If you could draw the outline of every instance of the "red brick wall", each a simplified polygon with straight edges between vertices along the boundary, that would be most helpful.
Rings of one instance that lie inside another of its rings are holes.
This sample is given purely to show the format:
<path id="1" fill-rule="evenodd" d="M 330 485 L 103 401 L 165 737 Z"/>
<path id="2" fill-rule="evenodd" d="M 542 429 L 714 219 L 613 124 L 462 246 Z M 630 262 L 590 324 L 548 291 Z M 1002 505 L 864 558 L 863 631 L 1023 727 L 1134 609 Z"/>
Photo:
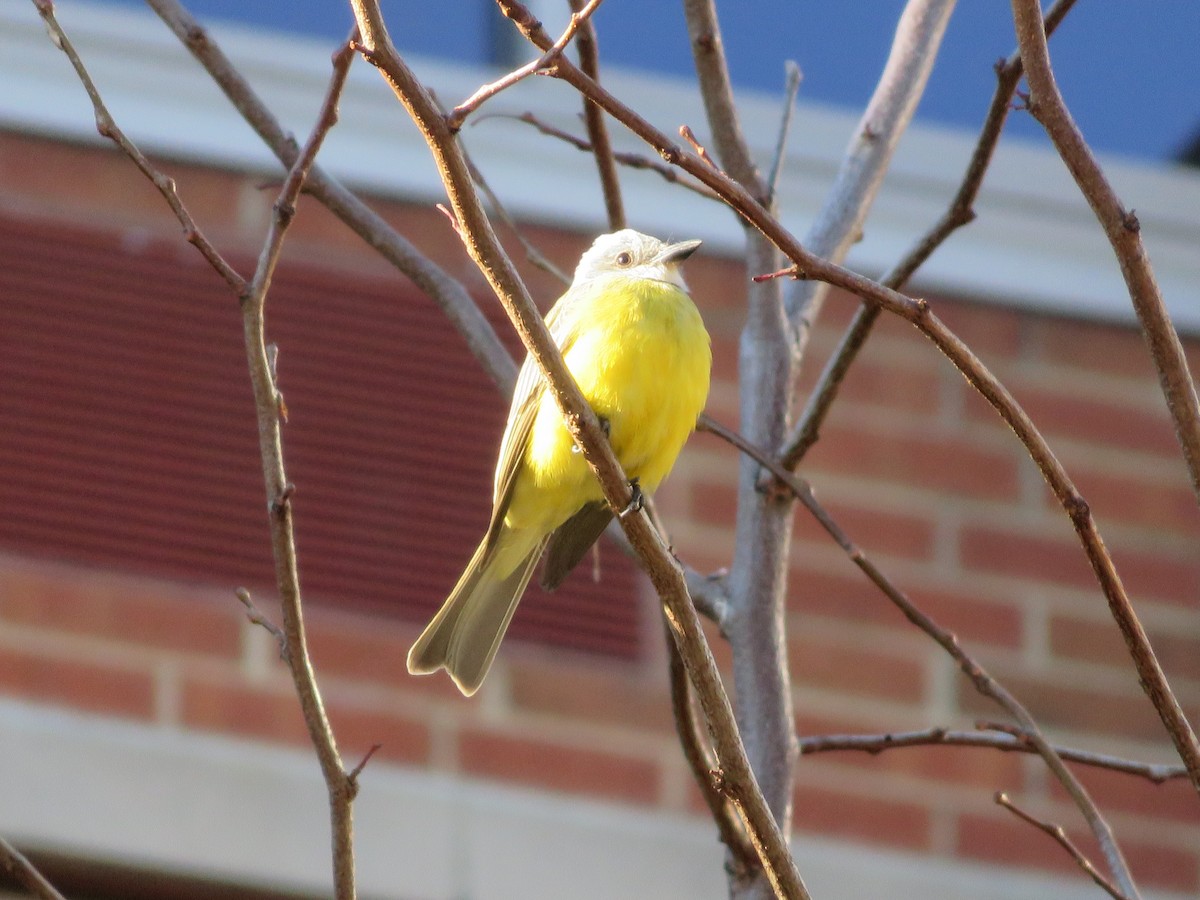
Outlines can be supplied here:
<path id="1" fill-rule="evenodd" d="M 1170 748 L 1133 672 L 1070 528 L 1010 433 L 953 369 L 909 325 L 884 319 L 802 472 L 852 537 L 928 612 L 946 625 L 1064 742 L 1141 758 L 1170 760 Z M 647 650 L 635 661 L 617 661 L 511 641 L 481 695 L 464 701 L 445 679 L 410 679 L 402 662 L 416 625 L 317 605 L 308 614 L 315 663 L 344 754 L 352 761 L 378 741 L 380 760 L 702 815 L 672 731 L 661 651 L 647 600 Z M 0 691 L 8 697 L 167 727 L 238 735 L 303 747 L 306 738 L 291 688 L 269 635 L 245 622 L 232 593 L 17 557 L 0 555 Z M 1200 521 L 1141 340 L 1134 331 L 932 297 L 936 308 L 1024 403 L 1086 496 L 1185 710 L 1200 721 Z M 933 855 L 1069 871 L 1073 866 L 1050 840 L 993 805 L 993 791 L 1008 790 L 1027 807 L 1078 832 L 1078 818 L 1037 761 L 985 750 L 909 749 L 873 757 L 845 754 L 804 758 L 798 770 L 796 825 L 802 831 Z M 801 511 L 793 550 L 788 623 L 799 729 L 805 733 L 963 726 L 1000 713 L 976 695 L 939 649 L 908 625 Z M 172 236 L 176 229 L 146 185 L 112 154 L 0 135 L 0 200 L 6 210 Z M 1083 772 L 1144 885 L 1200 890 L 1200 810 L 1190 789 L 1178 782 L 1157 787 L 1123 775 Z M 704 571 L 730 560 L 735 454 L 709 435 L 695 436 L 660 497 L 679 555 Z M 254 188 L 259 179 L 171 166 L 200 223 L 225 245 L 257 240 L 270 198 Z M 742 275 L 735 266 L 704 258 L 691 267 L 691 282 L 714 337 L 717 377 L 709 412 L 729 424 L 737 422 L 733 379 Z M 328 215 L 304 205 L 290 252 L 373 276 L 387 271 Z M 384 204 L 385 212 L 459 276 L 478 283 L 435 212 Z M 810 385 L 854 303 L 835 295 L 814 337 L 804 383 Z M 583 240 L 534 230 L 554 256 L 569 266 Z M 550 282 L 535 274 L 534 289 L 551 292 Z"/>

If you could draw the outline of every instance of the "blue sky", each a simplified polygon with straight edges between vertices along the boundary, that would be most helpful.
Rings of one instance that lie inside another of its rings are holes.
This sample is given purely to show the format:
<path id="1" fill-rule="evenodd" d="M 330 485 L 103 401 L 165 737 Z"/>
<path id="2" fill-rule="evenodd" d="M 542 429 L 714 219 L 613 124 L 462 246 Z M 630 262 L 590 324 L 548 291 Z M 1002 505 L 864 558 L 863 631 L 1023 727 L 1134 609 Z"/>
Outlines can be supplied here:
<path id="1" fill-rule="evenodd" d="M 1058 81 L 1077 121 L 1095 150 L 1153 160 L 1172 159 L 1200 130 L 1200 66 L 1196 55 L 1200 37 L 1200 3 L 1195 0 L 1083 0 L 1072 11 L 1050 45 Z M 804 71 L 802 98 L 859 108 L 864 104 L 883 65 L 903 0 L 727 0 L 721 8 L 723 30 L 735 84 L 773 91 L 782 90 L 784 59 L 795 59 Z M 918 118 L 927 122 L 977 129 L 994 85 L 993 63 L 1016 45 L 1008 0 L 959 0 Z M 692 71 L 680 3 L 673 0 L 607 0 L 596 14 L 603 63 L 686 76 Z M 383 0 L 393 35 L 400 49 L 477 62 L 486 60 L 495 7 L 491 0 L 444 0 L 436 5 L 420 0 Z M 287 4 L 238 0 L 193 0 L 187 5 L 199 17 L 237 20 L 339 41 L 351 22 L 347 4 L 328 0 L 291 0 Z M 1024 113 L 1010 117 L 1009 133 L 1042 140 L 1040 129 Z M 137 0 L 109 0 L 138 6 Z"/>

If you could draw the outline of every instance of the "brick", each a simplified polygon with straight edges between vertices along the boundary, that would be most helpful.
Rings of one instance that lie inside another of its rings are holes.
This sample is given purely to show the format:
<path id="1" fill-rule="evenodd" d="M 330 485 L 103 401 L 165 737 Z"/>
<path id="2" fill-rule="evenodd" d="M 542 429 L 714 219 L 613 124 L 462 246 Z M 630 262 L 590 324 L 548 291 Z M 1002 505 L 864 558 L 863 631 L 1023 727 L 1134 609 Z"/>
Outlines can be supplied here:
<path id="1" fill-rule="evenodd" d="M 346 768 L 353 768 L 375 744 L 380 746 L 374 758 L 404 764 L 425 764 L 429 762 L 431 742 L 427 724 L 387 709 L 366 709 L 339 703 L 329 704 L 328 715 Z"/>
<path id="2" fill-rule="evenodd" d="M 658 800 L 660 777 L 659 767 L 649 760 L 526 737 L 517 737 L 496 732 L 470 729 L 459 735 L 459 759 L 463 773 L 529 786 L 544 790 L 586 795 L 641 804 L 651 804 Z"/>
<path id="3" fill-rule="evenodd" d="M 1108 376 L 1114 375 L 1147 380 L 1155 378 L 1154 370 L 1146 344 L 1140 333 L 1131 327 L 1072 319 L 1068 320 L 1054 317 L 1030 317 L 1029 323 L 1035 359 L 1049 363 Z"/>
<path id="4" fill-rule="evenodd" d="M 569 719 L 585 719 L 590 724 L 603 724 L 661 733 L 674 732 L 674 724 L 666 676 L 649 677 L 643 672 L 617 671 L 611 668 L 553 665 L 516 661 L 509 664 L 508 677 L 513 705 L 516 710 Z"/>
<path id="5" fill-rule="evenodd" d="M 968 525 L 961 530 L 960 552 L 963 563 L 970 568 L 981 571 L 1075 587 L 1100 589 L 1081 545 L 1067 536 L 1047 536 L 977 525 Z M 1156 599 L 1192 608 L 1200 607 L 1200 560 L 1178 558 L 1162 553 L 1132 548 L 1111 542 L 1108 549 L 1129 596 L 1135 599 Z"/>
<path id="6" fill-rule="evenodd" d="M 1017 453 L 988 449 L 954 436 L 925 432 L 910 434 L 887 433 L 842 422 L 835 417 L 824 428 L 821 439 L 811 451 L 805 462 L 805 471 L 824 472 L 898 484 L 953 495 L 992 500 L 1013 500 L 1018 494 Z"/>
<path id="7" fill-rule="evenodd" d="M 926 684 L 926 671 L 923 659 L 871 650 L 860 647 L 836 646 L 826 639 L 805 634 L 802 629 L 793 628 L 788 637 L 788 658 L 794 687 L 810 687 L 913 704 L 923 701 Z"/>
<path id="8" fill-rule="evenodd" d="M 82 571 L 76 576 L 29 569 L 0 572 L 0 619 L 25 626 L 186 653 L 210 654 L 232 659 L 240 653 L 240 608 L 232 598 L 224 605 L 207 599 L 171 597 L 170 587 L 132 580 L 114 579 L 98 573 Z"/>
<path id="9" fill-rule="evenodd" d="M 184 676 L 181 694 L 181 722 L 185 727 L 293 744 L 307 744 L 309 740 L 298 698 L 286 682 L 260 687 L 253 687 L 236 681 L 233 676 L 221 677 L 191 673 Z"/>
<path id="10" fill-rule="evenodd" d="M 8 647 L 0 649 L 0 692 L 10 697 L 122 718 L 151 719 L 154 714 L 154 686 L 150 671 L 125 666 L 108 664 Z"/>
<path id="11" fill-rule="evenodd" d="M 1048 439 L 1063 438 L 1113 449 L 1133 450 L 1173 458 L 1178 457 L 1180 450 L 1163 403 L 1152 406 L 1080 396 L 1065 389 L 1057 389 L 1042 383 L 1032 384 L 1023 383 L 1007 385 L 1041 433 Z M 990 407 L 976 402 L 967 407 L 968 418 L 1003 429 L 1008 429 Z"/>
<path id="12" fill-rule="evenodd" d="M 961 816 L 957 823 L 957 850 L 960 855 L 990 863 L 1045 869 L 1085 879 L 1072 859 L 1054 840 L 1039 829 L 1017 819 L 1002 809 L 991 815 L 969 814 Z M 1119 839 L 1134 876 L 1143 886 L 1186 891 L 1194 891 L 1198 883 L 1198 862 L 1195 854 L 1169 847 Z M 1103 857 L 1091 836 L 1068 828 L 1072 841 L 1104 871 Z M 1017 798 L 1013 799 L 1027 811 L 1038 814 Z"/>
<path id="13" fill-rule="evenodd" d="M 1098 620 L 1077 618 L 1066 615 L 1053 615 L 1050 620 L 1050 646 L 1053 653 L 1063 658 L 1126 668 L 1130 665 L 1129 652 L 1114 620 Z M 1181 677 L 1200 681 L 1200 634 L 1193 634 L 1147 629 L 1148 637 L 1158 660 L 1170 678 Z"/>
<path id="14" fill-rule="evenodd" d="M 1131 691 L 1125 692 L 1099 687 L 1080 687 L 1050 680 L 1041 680 L 1021 674 L 992 671 L 993 675 L 1027 708 L 1040 725 L 1046 728 L 1063 728 L 1142 740 L 1160 741 L 1166 737 L 1164 728 L 1148 698 L 1137 690 L 1135 674 L 1130 666 L 1128 675 Z M 957 682 L 959 708 L 967 715 L 977 718 L 993 718 L 998 714 L 999 706 L 978 694 L 964 677 Z M 1187 709 L 1185 703 L 1185 712 L 1191 720 L 1196 714 L 1196 709 Z"/>
<path id="15" fill-rule="evenodd" d="M 1155 466 L 1153 479 L 1145 477 L 1142 467 L 1132 466 L 1120 473 L 1103 472 L 1072 461 L 1067 464 L 1067 469 L 1078 490 L 1088 502 L 1096 519 L 1103 525 L 1111 523 L 1128 524 L 1158 530 L 1168 530 L 1194 537 L 1200 535 L 1200 509 L 1188 484 L 1185 468 L 1181 460 Z M 1047 489 L 1045 496 L 1046 507 L 1057 512 L 1062 507 Z M 1174 483 L 1162 483 L 1163 474 L 1178 476 Z"/>
<path id="16" fill-rule="evenodd" d="M 1024 342 L 1024 330 L 1028 318 L 1015 309 L 939 298 L 929 298 L 933 312 L 963 341 L 989 365 L 1001 358 L 1015 358 L 1023 352 Z"/>
<path id="17" fill-rule="evenodd" d="M 805 567 L 803 557 L 792 569 L 789 591 L 789 610 L 839 618 L 850 622 L 894 626 L 909 632 L 914 628 L 891 601 L 860 571 L 847 565 L 845 573 L 834 573 Z M 893 581 L 918 607 L 940 625 L 951 630 L 965 641 L 996 646 L 1019 647 L 1023 638 L 1022 615 L 1016 604 L 983 598 L 967 591 L 925 584 L 916 579 L 900 578 Z"/>
<path id="18" fill-rule="evenodd" d="M 928 516 L 866 508 L 858 505 L 818 498 L 834 522 L 861 548 L 868 554 L 879 554 L 922 560 L 932 558 L 934 541 L 934 523 Z M 796 541 L 810 541 L 821 546 L 835 546 L 833 539 L 807 509 L 798 505 L 794 535 Z"/>
<path id="19" fill-rule="evenodd" d="M 800 783 L 794 793 L 794 829 L 799 832 L 815 834 L 825 838 L 835 837 L 912 850 L 927 850 L 930 846 L 930 811 L 923 805 L 852 793 L 812 784 Z"/>
<path id="20" fill-rule="evenodd" d="M 902 411 L 916 415 L 933 416 L 940 407 L 941 381 L 933 356 L 915 357 L 914 363 L 872 358 L 869 344 L 846 375 L 838 390 L 838 401 Z M 800 399 L 807 401 L 819 379 L 827 359 L 805 359 L 798 388 Z"/>

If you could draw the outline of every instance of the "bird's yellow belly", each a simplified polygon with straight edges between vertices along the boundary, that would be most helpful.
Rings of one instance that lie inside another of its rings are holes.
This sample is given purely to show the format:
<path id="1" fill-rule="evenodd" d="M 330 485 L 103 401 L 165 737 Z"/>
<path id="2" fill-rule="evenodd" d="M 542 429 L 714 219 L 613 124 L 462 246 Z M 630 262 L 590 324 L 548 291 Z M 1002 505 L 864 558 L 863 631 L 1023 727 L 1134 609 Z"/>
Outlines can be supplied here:
<path id="1" fill-rule="evenodd" d="M 698 313 L 687 295 L 670 285 L 644 281 L 608 302 L 598 301 L 594 324 L 581 332 L 565 353 L 565 362 L 595 413 L 609 423 L 609 440 L 628 477 L 637 479 L 644 490 L 651 493 L 669 472 L 706 402 L 711 366 L 709 339 Z M 523 466 L 505 519 L 511 527 L 553 530 L 585 503 L 602 498 L 599 486 L 565 427 L 554 400 L 547 391 L 540 401 Z"/>

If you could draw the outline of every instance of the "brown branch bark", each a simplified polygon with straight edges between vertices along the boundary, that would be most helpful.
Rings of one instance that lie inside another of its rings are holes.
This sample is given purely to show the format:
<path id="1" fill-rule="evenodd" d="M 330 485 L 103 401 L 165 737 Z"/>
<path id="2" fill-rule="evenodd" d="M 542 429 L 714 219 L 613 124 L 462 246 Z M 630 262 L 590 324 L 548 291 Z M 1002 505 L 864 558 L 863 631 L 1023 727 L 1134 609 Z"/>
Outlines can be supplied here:
<path id="1" fill-rule="evenodd" d="M 253 278 L 248 283 L 230 266 L 199 230 L 177 194 L 173 181 L 154 167 L 113 121 L 83 64 L 58 23 L 49 0 L 34 0 L 55 44 L 66 53 L 92 101 L 100 133 L 112 138 L 162 194 L 185 230 L 187 237 L 238 295 L 242 312 L 244 338 L 254 394 L 277 580 L 283 612 L 283 649 L 329 793 L 335 891 L 339 900 L 350 900 L 355 896 L 351 802 L 357 790 L 356 781 L 345 774 L 325 712 L 306 646 L 300 597 L 290 500 L 295 487 L 287 482 L 283 465 L 280 432 L 282 398 L 275 387 L 272 361 L 265 339 L 263 307 L 287 228 L 295 214 L 294 205 L 325 135 L 337 120 L 337 105 L 353 56 L 349 42 L 333 56 L 333 74 L 314 129 L 306 145 L 298 153 L 281 190 Z"/>
<path id="2" fill-rule="evenodd" d="M 285 656 L 326 785 L 330 811 L 335 895 L 341 900 L 353 900 L 355 892 L 352 801 L 357 792 L 357 781 L 345 770 L 330 726 L 307 648 L 297 564 L 291 498 L 295 488 L 287 481 L 282 452 L 280 402 L 265 338 L 264 308 L 266 296 L 281 252 L 284 237 L 295 213 L 295 203 L 322 143 L 337 118 L 337 104 L 354 55 L 349 41 L 333 58 L 334 72 L 314 128 L 283 183 L 253 278 L 240 298 L 247 361 L 253 389 L 277 583 L 282 609 Z"/>
<path id="3" fill-rule="evenodd" d="M 874 734 L 831 734 L 800 737 L 800 750 L 802 755 L 830 752 L 856 751 L 875 755 L 889 750 L 921 746 L 950 746 L 972 748 L 987 748 L 1003 752 L 1038 753 L 1027 732 L 1016 727 L 980 723 L 981 731 L 956 731 L 938 727 L 915 731 Z M 1053 745 L 1054 751 L 1065 761 L 1119 772 L 1143 778 L 1157 785 L 1167 781 L 1187 777 L 1186 769 L 1181 765 L 1157 764 L 1086 751 L 1060 745 Z"/>
<path id="4" fill-rule="evenodd" d="M 305 191 L 325 206 L 433 300 L 456 329 L 487 374 L 505 395 L 511 392 L 516 379 L 516 364 L 477 305 L 461 284 L 427 258 L 377 214 L 320 167 L 315 165 L 305 183 Z M 300 149 L 207 31 L 175 0 L 146 0 L 151 8 L 208 72 L 232 104 L 287 169 L 294 165 Z"/>
<path id="5" fill-rule="evenodd" d="M 1180 342 L 1166 307 L 1146 250 L 1135 213 L 1124 208 L 1072 118 L 1060 92 L 1051 67 L 1041 10 L 1037 0 L 1012 0 L 1014 19 L 1030 92 L 1027 109 L 1044 128 L 1101 225 L 1118 262 L 1151 354 L 1192 482 L 1193 491 L 1200 502 L 1200 401 Z"/>
<path id="6" fill-rule="evenodd" d="M 1011 108 L 1012 98 L 1023 72 L 1019 49 L 996 65 L 997 83 L 975 146 L 957 191 L 942 215 L 879 281 L 885 286 L 899 291 L 933 253 L 953 232 L 974 220 L 976 214 L 973 207 Z M 792 433 L 780 454 L 785 467 L 793 471 L 818 438 L 821 427 L 836 397 L 841 384 L 869 335 L 881 311 L 879 306 L 864 302 L 860 306 L 818 379 Z M 1058 0 L 1046 14 L 1046 35 L 1051 35 L 1077 0 Z"/>
<path id="7" fill-rule="evenodd" d="M 1136 897 L 1137 893 L 1127 864 L 1109 825 L 1098 809 L 1085 788 L 1068 768 L 1042 733 L 1036 721 L 1023 705 L 964 650 L 955 635 L 942 627 L 920 609 L 900 590 L 886 576 L 846 534 L 817 500 L 809 484 L 788 471 L 765 451 L 706 416 L 701 417 L 699 428 L 717 435 L 763 466 L 789 491 L 795 496 L 854 563 L 899 609 L 906 618 L 940 645 L 955 661 L 979 693 L 996 703 L 1018 722 L 1027 741 L 1032 745 L 1081 812 L 1104 852 L 1110 869 L 1125 891 Z"/>
<path id="8" fill-rule="evenodd" d="M 1098 871 L 1093 863 L 1075 846 L 1062 827 L 1037 819 L 1014 804 L 1004 792 L 998 792 L 995 796 L 995 802 L 1011 812 L 1019 818 L 1050 835 L 1072 858 L 1083 872 L 1115 900 L 1133 900 L 1136 894 L 1131 896 L 1120 889 Z"/>
<path id="9" fill-rule="evenodd" d="M 784 833 L 791 833 L 794 766 L 798 757 L 783 623 L 793 517 L 790 498 L 770 497 L 756 490 L 757 468 L 743 460 L 739 465 L 734 552 L 726 582 L 729 600 L 723 633 L 730 644 L 738 723 L 754 770 L 771 811 Z M 742 429 L 758 441 L 776 446 L 787 431 L 796 371 L 781 284 L 761 283 L 748 285 L 746 320 L 739 344 L 739 392 Z M 712 0 L 684 0 L 683 5 L 694 65 L 717 158 L 732 179 L 769 206 L 772 190 L 756 167 L 738 118 L 715 6 Z M 744 226 L 747 265 L 753 272 L 777 264 L 778 250 L 756 230 Z M 742 898 L 765 896 L 769 887 L 756 872 L 739 873 L 730 869 L 731 896 Z M 697 147 L 685 125 L 680 132 Z"/>
<path id="10" fill-rule="evenodd" d="M 1106 549 L 1087 504 L 1022 407 L 964 343 L 938 319 L 928 301 L 910 298 L 877 282 L 811 254 L 750 192 L 724 174 L 699 160 L 565 60 L 560 60 L 553 74 L 585 93 L 664 157 L 714 190 L 744 219 L 757 228 L 788 256 L 802 276 L 826 281 L 912 323 L 954 365 L 1015 433 L 1070 519 L 1113 615 L 1121 630 L 1143 686 L 1189 772 L 1190 779 L 1200 792 L 1200 744 L 1171 690 Z"/>
<path id="11" fill-rule="evenodd" d="M 363 38 L 360 53 L 378 68 L 427 141 L 436 162 L 468 250 L 504 306 L 533 359 L 537 362 L 572 434 L 596 474 L 606 499 L 615 510 L 625 509 L 631 498 L 630 486 L 611 451 L 595 417 L 576 387 L 527 291 L 496 238 L 475 193 L 454 136 L 434 102 L 398 54 L 389 36 L 375 0 L 353 0 L 352 4 Z M 722 771 L 722 783 L 747 831 L 767 874 L 779 892 L 790 897 L 808 897 L 784 840 L 768 811 L 745 756 L 717 670 L 686 591 L 683 575 L 644 512 L 619 519 L 664 604 L 667 620 L 700 701 Z M 572 63 L 560 56 L 553 69 Z"/>
<path id="12" fill-rule="evenodd" d="M 605 204 L 609 230 L 614 232 L 626 228 L 626 218 L 611 140 L 603 112 L 585 98 L 583 104 L 585 124 L 596 164 Z M 582 70 L 592 79 L 599 82 L 599 53 L 595 27 L 589 16 L 582 24 L 575 42 Z M 576 15 L 580 14 L 584 5 L 583 0 L 570 0 L 571 8 Z"/>
<path id="13" fill-rule="evenodd" d="M 0 867 L 15 879 L 35 897 L 45 900 L 67 900 L 21 852 L 4 838 L 0 838 Z"/>

